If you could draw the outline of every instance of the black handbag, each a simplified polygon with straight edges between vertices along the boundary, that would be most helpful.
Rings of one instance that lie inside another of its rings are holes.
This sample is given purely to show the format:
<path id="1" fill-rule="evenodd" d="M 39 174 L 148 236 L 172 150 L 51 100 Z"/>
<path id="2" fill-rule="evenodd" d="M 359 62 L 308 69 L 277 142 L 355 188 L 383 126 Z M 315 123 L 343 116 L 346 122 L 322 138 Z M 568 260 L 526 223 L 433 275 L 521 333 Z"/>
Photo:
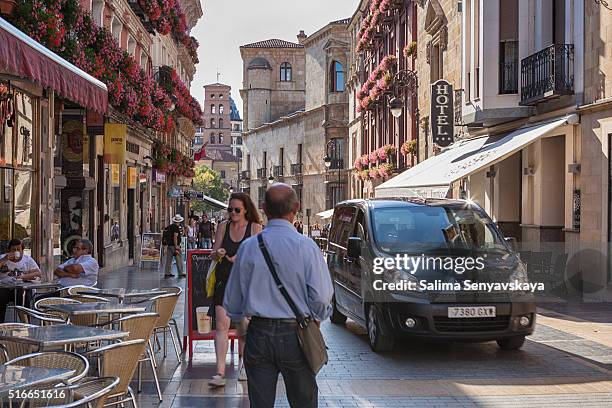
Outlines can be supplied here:
<path id="1" fill-rule="evenodd" d="M 257 235 L 257 237 L 260 249 L 277 286 L 295 315 L 298 323 L 298 328 L 297 332 L 301 348 L 312 371 L 317 374 L 320 370 L 328 361 L 327 349 L 322 335 L 318 326 L 315 321 L 303 315 L 291 298 L 289 294 L 279 278 L 261 234 Z"/>

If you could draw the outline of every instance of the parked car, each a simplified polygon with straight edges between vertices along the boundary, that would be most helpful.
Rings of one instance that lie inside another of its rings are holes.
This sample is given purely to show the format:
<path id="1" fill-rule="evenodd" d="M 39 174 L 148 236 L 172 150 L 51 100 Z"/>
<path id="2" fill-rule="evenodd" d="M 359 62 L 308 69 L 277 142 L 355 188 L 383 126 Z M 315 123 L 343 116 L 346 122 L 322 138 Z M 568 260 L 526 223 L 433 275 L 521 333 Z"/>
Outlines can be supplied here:
<path id="1" fill-rule="evenodd" d="M 535 304 L 530 291 L 509 289 L 500 291 L 472 290 L 470 284 L 484 285 L 495 282 L 517 282 L 527 285 L 527 276 L 525 268 L 513 247 L 516 241 L 512 238 L 505 238 L 483 209 L 473 202 L 464 200 L 391 198 L 384 199 L 344 201 L 335 207 L 327 250 L 327 261 L 334 285 L 334 293 L 332 323 L 343 324 L 348 317 L 366 327 L 371 348 L 375 351 L 392 350 L 397 338 L 414 337 L 447 341 L 497 341 L 500 348 L 511 350 L 521 348 L 526 336 L 533 332 L 535 324 Z M 383 268 L 385 272 L 380 272 L 380 265 L 386 261 L 390 267 L 398 259 L 419 259 L 434 259 L 431 265 L 415 267 L 413 273 L 393 267 Z M 443 268 L 440 259 L 459 265 L 461 259 L 469 258 L 480 260 L 481 268 L 460 271 Z M 383 285 L 398 282 L 412 282 L 411 289 L 377 290 Z M 434 288 L 435 283 L 444 288 Z"/>

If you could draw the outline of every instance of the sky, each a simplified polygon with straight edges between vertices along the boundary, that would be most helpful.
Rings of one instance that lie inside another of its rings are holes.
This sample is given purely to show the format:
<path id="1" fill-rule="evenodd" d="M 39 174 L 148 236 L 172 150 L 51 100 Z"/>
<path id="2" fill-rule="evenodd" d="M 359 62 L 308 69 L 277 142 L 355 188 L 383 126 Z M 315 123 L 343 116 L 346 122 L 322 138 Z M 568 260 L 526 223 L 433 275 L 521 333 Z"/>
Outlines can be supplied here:
<path id="1" fill-rule="evenodd" d="M 203 15 L 191 33 L 200 43 L 198 51 L 199 63 L 191 87 L 191 93 L 202 104 L 204 98 L 203 85 L 217 82 L 217 66 L 220 73 L 219 82 L 230 85 L 232 95 L 242 116 L 242 102 L 239 93 L 242 83 L 242 61 L 239 48 L 242 45 L 274 38 L 297 42 L 297 35 L 301 29 L 309 36 L 330 22 L 351 17 L 357 8 L 359 0 L 201 0 Z"/>

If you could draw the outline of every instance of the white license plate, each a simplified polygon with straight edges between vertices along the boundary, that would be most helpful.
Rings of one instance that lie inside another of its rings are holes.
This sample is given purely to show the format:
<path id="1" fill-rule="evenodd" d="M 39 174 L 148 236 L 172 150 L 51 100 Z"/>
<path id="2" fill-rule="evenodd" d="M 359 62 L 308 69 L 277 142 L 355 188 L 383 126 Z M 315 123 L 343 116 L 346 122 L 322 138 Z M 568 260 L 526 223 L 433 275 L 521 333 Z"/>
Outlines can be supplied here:
<path id="1" fill-rule="evenodd" d="M 477 307 L 448 307 L 448 318 L 473 318 L 496 317 L 496 306 L 479 306 Z"/>

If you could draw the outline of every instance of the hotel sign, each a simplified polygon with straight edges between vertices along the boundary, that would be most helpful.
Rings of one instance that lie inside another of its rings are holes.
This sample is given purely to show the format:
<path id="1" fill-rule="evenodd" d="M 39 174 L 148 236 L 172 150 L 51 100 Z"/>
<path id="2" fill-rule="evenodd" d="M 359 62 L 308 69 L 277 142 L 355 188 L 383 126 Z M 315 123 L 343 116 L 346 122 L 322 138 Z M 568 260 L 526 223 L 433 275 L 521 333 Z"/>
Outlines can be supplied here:
<path id="1" fill-rule="evenodd" d="M 454 130 L 454 115 L 453 98 L 454 94 L 452 85 L 446 80 L 440 79 L 431 85 L 431 111 L 430 118 L 433 143 L 440 147 L 447 147 L 453 142 Z"/>

